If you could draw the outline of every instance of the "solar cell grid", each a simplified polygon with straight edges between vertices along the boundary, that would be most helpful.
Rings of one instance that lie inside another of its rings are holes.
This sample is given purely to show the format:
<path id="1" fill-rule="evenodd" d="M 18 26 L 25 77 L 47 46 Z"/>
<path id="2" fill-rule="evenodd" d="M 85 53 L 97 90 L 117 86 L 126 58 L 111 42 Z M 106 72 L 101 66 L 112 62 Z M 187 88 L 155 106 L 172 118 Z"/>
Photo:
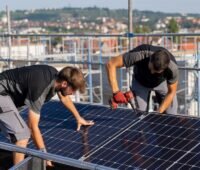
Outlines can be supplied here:
<path id="1" fill-rule="evenodd" d="M 186 161 L 180 160 L 186 155 L 192 151 L 194 147 L 199 145 L 199 138 L 192 138 L 186 139 L 192 134 L 197 133 L 199 119 L 169 115 L 163 115 L 151 114 L 146 117 L 125 131 L 122 135 L 118 136 L 115 140 L 116 144 L 112 145 L 112 142 L 103 147 L 110 150 L 115 150 L 116 157 L 121 157 L 116 154 L 123 152 L 128 153 L 124 159 L 118 160 L 119 163 L 125 167 L 139 168 L 144 169 L 165 169 L 171 166 L 175 166 L 174 162 L 184 168 L 190 167 L 191 169 L 192 166 L 191 163 L 197 161 L 198 156 L 193 153 L 189 156 L 191 160 L 190 163 Z M 91 156 L 95 158 L 95 155 L 99 155 L 102 150 L 99 150 L 96 154 Z M 198 164 L 197 164 L 192 167 L 199 168 L 200 168 Z M 111 161 L 108 159 L 104 159 L 104 161 Z M 122 169 L 120 166 L 116 168 Z M 189 127 L 195 127 L 195 129 Z M 96 161 L 90 161 L 94 163 Z M 110 164 L 111 168 L 112 166 L 111 162 Z M 103 157 L 100 158 L 103 159 Z"/>
<path id="2" fill-rule="evenodd" d="M 118 109 L 114 111 L 109 109 L 108 107 L 84 104 L 76 104 L 76 107 L 84 118 L 95 121 L 95 125 L 91 127 L 83 128 L 80 132 L 76 132 L 76 123 L 71 113 L 65 109 L 61 103 L 53 101 L 48 103 L 43 107 L 41 117 L 40 127 L 46 143 L 48 151 L 55 154 L 82 160 L 118 169 L 185 169 L 200 169 L 200 156 L 199 152 L 200 148 L 200 119 L 185 116 L 167 115 L 151 114 L 140 117 L 143 113 L 141 112 L 134 112 L 128 109 Z M 26 110 L 22 114 L 25 120 L 27 118 Z M 34 144 L 30 143 L 29 147 L 34 148 Z"/>
<path id="3" fill-rule="evenodd" d="M 48 107 L 44 107 L 42 110 L 42 115 L 40 125 L 41 130 L 47 144 L 47 148 L 50 153 L 53 153 L 74 158 L 77 159 L 81 159 L 97 149 L 97 148 L 113 138 L 117 134 L 137 120 L 139 116 L 136 116 L 131 110 L 127 109 L 118 109 L 117 111 L 113 111 L 107 107 L 89 105 L 81 104 L 76 104 L 76 106 L 79 111 L 84 118 L 95 121 L 95 126 L 84 128 L 80 132 L 76 132 L 76 124 L 75 120 L 72 115 L 68 113 L 60 103 L 56 102 L 50 102 Z M 32 148 L 35 146 L 31 143 L 30 146 Z M 55 113 L 54 106 L 57 110 Z M 50 117 L 47 116 L 50 115 Z"/>

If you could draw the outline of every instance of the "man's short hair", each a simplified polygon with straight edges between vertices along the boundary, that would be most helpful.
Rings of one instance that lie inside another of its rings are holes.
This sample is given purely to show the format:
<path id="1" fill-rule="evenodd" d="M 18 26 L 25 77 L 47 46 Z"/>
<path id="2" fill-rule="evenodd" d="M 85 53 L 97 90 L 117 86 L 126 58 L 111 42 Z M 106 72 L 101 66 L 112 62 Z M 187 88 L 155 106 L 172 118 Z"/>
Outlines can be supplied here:
<path id="1" fill-rule="evenodd" d="M 83 73 L 77 68 L 76 67 L 66 66 L 68 67 L 64 67 L 58 74 L 57 77 L 57 81 L 67 81 L 67 83 L 71 86 L 73 90 L 78 90 L 82 93 L 86 92 L 85 91 L 86 84 Z"/>
<path id="2" fill-rule="evenodd" d="M 170 57 L 167 51 L 163 50 L 159 50 L 155 52 L 154 52 L 150 58 L 150 62 L 152 63 L 153 67 L 156 71 L 160 71 L 165 70 L 168 66 L 170 62 Z"/>

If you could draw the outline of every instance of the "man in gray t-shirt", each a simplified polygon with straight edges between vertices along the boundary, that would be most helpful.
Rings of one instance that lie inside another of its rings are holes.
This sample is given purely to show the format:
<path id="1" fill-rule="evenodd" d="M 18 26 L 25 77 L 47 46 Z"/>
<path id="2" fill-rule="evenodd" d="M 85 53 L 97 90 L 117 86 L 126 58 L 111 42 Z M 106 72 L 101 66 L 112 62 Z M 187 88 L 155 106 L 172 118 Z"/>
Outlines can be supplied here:
<path id="1" fill-rule="evenodd" d="M 116 77 L 116 69 L 124 66 L 128 68 L 129 67 L 134 66 L 133 69 L 134 72 L 132 82 L 132 91 L 134 92 L 137 105 L 137 109 L 143 111 L 147 111 L 147 104 L 150 92 L 151 90 L 155 91 L 158 100 L 160 105 L 157 111 L 160 113 L 165 113 L 163 112 L 175 114 L 177 113 L 177 100 L 176 93 L 178 82 L 178 69 L 177 64 L 173 55 L 169 51 L 162 47 L 145 44 L 139 46 L 128 52 L 119 56 L 112 58 L 107 64 L 107 71 L 109 82 L 111 86 L 113 94 L 113 98 L 116 103 L 128 103 L 123 93 L 119 89 Z"/>
<path id="2" fill-rule="evenodd" d="M 12 142 L 16 144 L 17 146 L 26 147 L 31 134 L 32 138 L 38 149 L 46 152 L 45 144 L 41 133 L 39 128 L 40 112 L 43 104 L 48 101 L 57 93 L 61 101 L 66 108 L 71 111 L 77 122 L 77 130 L 79 130 L 82 125 L 91 125 L 95 124 L 91 121 L 88 121 L 81 117 L 79 113 L 71 100 L 69 95 L 73 94 L 77 90 L 81 91 L 79 92 L 84 92 L 85 86 L 85 82 L 84 77 L 82 73 L 78 68 L 72 67 L 65 67 L 59 72 L 54 68 L 50 66 L 46 65 L 34 65 L 32 66 L 22 67 L 9 70 L 0 73 L 0 129 L 6 136 L 10 138 Z M 28 107 L 28 127 L 21 117 L 17 109 L 19 107 L 25 105 Z M 14 164 L 18 163 L 24 159 L 24 154 L 18 153 L 14 153 Z M 51 165 L 51 161 L 47 161 L 47 165 Z"/>

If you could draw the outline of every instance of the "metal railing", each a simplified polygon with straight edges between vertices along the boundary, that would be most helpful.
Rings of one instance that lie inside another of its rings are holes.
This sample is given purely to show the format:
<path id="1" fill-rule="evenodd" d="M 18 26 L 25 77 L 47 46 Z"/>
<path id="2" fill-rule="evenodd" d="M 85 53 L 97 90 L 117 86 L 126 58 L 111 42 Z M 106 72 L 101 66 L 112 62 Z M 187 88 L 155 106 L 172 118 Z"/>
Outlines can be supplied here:
<path id="1" fill-rule="evenodd" d="M 44 153 L 44 152 L 27 148 L 25 148 L 19 147 L 15 145 L 2 142 L 0 142 L 0 149 L 9 151 L 14 152 L 23 153 L 32 157 L 28 157 L 22 162 L 18 165 L 17 165 L 9 169 L 12 170 L 16 170 L 23 167 L 27 162 L 31 161 L 32 158 L 38 158 L 42 160 L 52 160 L 54 162 L 69 166 L 83 169 L 96 170 L 115 170 L 112 168 L 106 167 L 104 166 L 91 163 L 83 161 L 70 158 L 52 154 L 48 153 Z M 37 165 L 33 166 L 33 169 L 25 169 L 28 170 L 35 170 L 34 167 L 37 167 L 35 166 Z M 41 169 L 44 169 L 43 166 L 38 165 L 38 167 L 41 167 Z M 40 161 L 42 165 L 43 163 L 42 161 L 41 161 Z"/>
<path id="2" fill-rule="evenodd" d="M 200 116 L 200 57 L 199 53 L 200 49 L 200 33 L 196 34 L 124 34 L 120 35 L 90 34 L 85 35 L 61 34 L 25 34 L 21 35 L 15 34 L 0 34 L 0 67 L 1 71 L 11 68 L 35 64 L 49 64 L 59 69 L 67 65 L 72 65 L 80 68 L 84 72 L 88 87 L 85 94 L 76 94 L 74 100 L 102 104 L 108 104 L 108 100 L 111 95 L 111 92 L 106 75 L 105 64 L 111 57 L 116 56 L 129 50 L 130 40 L 133 47 L 144 43 L 162 46 L 168 49 L 175 57 L 178 63 L 180 72 L 179 85 L 177 92 L 177 94 L 179 105 L 179 113 L 196 116 Z M 0 142 L 0 148 L 6 150 L 25 153 L 30 156 L 20 164 L 12 168 L 16 169 L 23 166 L 31 168 L 31 162 L 36 158 L 48 160 L 52 160 L 58 163 L 85 169 L 109 169 L 109 168 L 73 159 L 29 149 L 21 148 L 17 147 L 17 146 Z M 124 91 L 128 90 L 129 88 L 131 77 L 129 70 L 121 69 L 117 71 L 119 87 Z M 10 44 L 8 38 L 12 40 Z"/>
<path id="3" fill-rule="evenodd" d="M 7 69 L 10 67 L 19 67 L 24 65 L 39 64 L 47 64 L 52 65 L 59 69 L 67 65 L 73 65 L 79 67 L 84 72 L 88 87 L 87 91 L 84 95 L 76 94 L 75 101 L 84 101 L 92 103 L 108 104 L 108 99 L 111 95 L 111 91 L 107 79 L 105 67 L 105 63 L 112 57 L 128 51 L 129 49 L 129 40 L 134 47 L 143 43 L 162 46 L 168 49 L 175 57 L 178 63 L 180 70 L 180 74 L 179 87 L 177 91 L 179 103 L 179 113 L 188 114 L 196 116 L 199 116 L 200 104 L 200 97 L 199 90 L 200 92 L 199 71 L 199 61 L 200 33 L 178 34 L 170 33 L 172 34 L 113 34 L 111 35 L 99 34 L 25 34 L 21 35 L 17 34 L 0 34 L 0 67 L 2 70 Z M 124 91 L 128 90 L 130 86 L 132 70 L 120 69 L 117 74 L 118 76 L 119 87 Z M 8 37 L 11 38 L 11 46 L 8 45 Z M 11 56 L 7 56 L 9 51 L 11 52 Z"/>

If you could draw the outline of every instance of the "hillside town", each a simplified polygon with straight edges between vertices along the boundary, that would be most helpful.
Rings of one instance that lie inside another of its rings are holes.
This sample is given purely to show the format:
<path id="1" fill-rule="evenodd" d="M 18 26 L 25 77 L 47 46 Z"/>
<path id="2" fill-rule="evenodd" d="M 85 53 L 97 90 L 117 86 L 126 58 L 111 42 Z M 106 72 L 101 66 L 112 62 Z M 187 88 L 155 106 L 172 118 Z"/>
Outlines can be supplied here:
<path id="1" fill-rule="evenodd" d="M 26 58 L 41 58 L 41 56 L 46 56 L 43 58 L 53 59 L 47 55 L 52 54 L 57 54 L 72 53 L 76 48 L 76 51 L 83 47 L 88 49 L 88 42 L 84 40 L 81 40 L 74 37 L 69 39 L 64 37 L 42 37 L 43 34 L 52 34 L 56 33 L 65 34 L 80 34 L 84 35 L 91 34 L 103 34 L 108 35 L 117 34 L 122 35 L 128 33 L 128 19 L 126 10 L 118 10 L 120 11 L 98 8 L 78 9 L 81 14 L 78 13 L 76 8 L 52 9 L 36 10 L 14 11 L 10 11 L 10 33 L 19 35 L 17 39 L 13 37 L 10 50 L 10 55 L 13 59 Z M 196 14 L 170 14 L 133 10 L 133 31 L 135 34 L 139 33 L 143 34 L 150 33 L 154 34 L 171 33 L 200 33 L 200 17 Z M 150 37 L 138 36 L 133 39 L 133 44 L 138 45 L 143 42 L 147 42 L 156 45 L 162 45 L 166 46 L 174 52 L 179 51 L 183 51 L 193 55 L 197 48 L 197 43 L 200 40 L 193 37 L 188 37 L 187 40 L 174 37 L 169 37 L 165 38 L 154 36 Z M 102 55 L 111 56 L 127 50 L 128 46 L 128 42 L 126 37 L 120 40 L 116 37 L 103 37 L 100 44 L 98 38 L 93 38 L 91 43 L 93 49 L 92 51 L 95 55 L 101 51 Z M 8 33 L 8 19 L 6 11 L 2 11 L 0 14 L 0 30 L 2 34 Z M 8 44 L 7 40 L 1 39 L 0 56 L 5 59 L 8 55 Z M 19 37 L 24 34 L 42 35 L 40 38 L 33 38 Z"/>
<path id="2" fill-rule="evenodd" d="M 39 34 L 40 33 L 91 33 L 114 34 L 119 34 L 124 33 L 128 31 L 128 20 L 126 15 L 121 12 L 120 16 L 116 17 L 115 15 L 111 16 L 108 14 L 97 16 L 92 16 L 85 12 L 86 15 L 76 15 L 76 9 L 72 8 L 69 14 L 67 10 L 63 12 L 58 10 L 49 9 L 42 12 L 36 10 L 24 11 L 20 11 L 20 17 L 17 17 L 19 12 L 12 11 L 11 16 L 11 28 L 12 33 L 22 34 L 33 33 Z M 200 18 L 198 15 L 180 14 L 167 14 L 163 13 L 155 19 L 151 19 L 158 13 L 153 12 L 137 11 L 133 11 L 133 28 L 135 33 L 168 33 L 172 32 L 183 33 L 196 33 L 200 32 Z M 0 12 L 0 30 L 3 34 L 7 32 L 7 16 L 5 12 Z M 97 9 L 101 12 L 106 10 L 105 9 Z M 107 9 L 109 13 L 114 12 Z M 89 10 L 95 10 L 94 8 Z M 52 12 L 52 14 L 48 13 Z M 87 11 L 87 9 L 84 10 Z"/>

